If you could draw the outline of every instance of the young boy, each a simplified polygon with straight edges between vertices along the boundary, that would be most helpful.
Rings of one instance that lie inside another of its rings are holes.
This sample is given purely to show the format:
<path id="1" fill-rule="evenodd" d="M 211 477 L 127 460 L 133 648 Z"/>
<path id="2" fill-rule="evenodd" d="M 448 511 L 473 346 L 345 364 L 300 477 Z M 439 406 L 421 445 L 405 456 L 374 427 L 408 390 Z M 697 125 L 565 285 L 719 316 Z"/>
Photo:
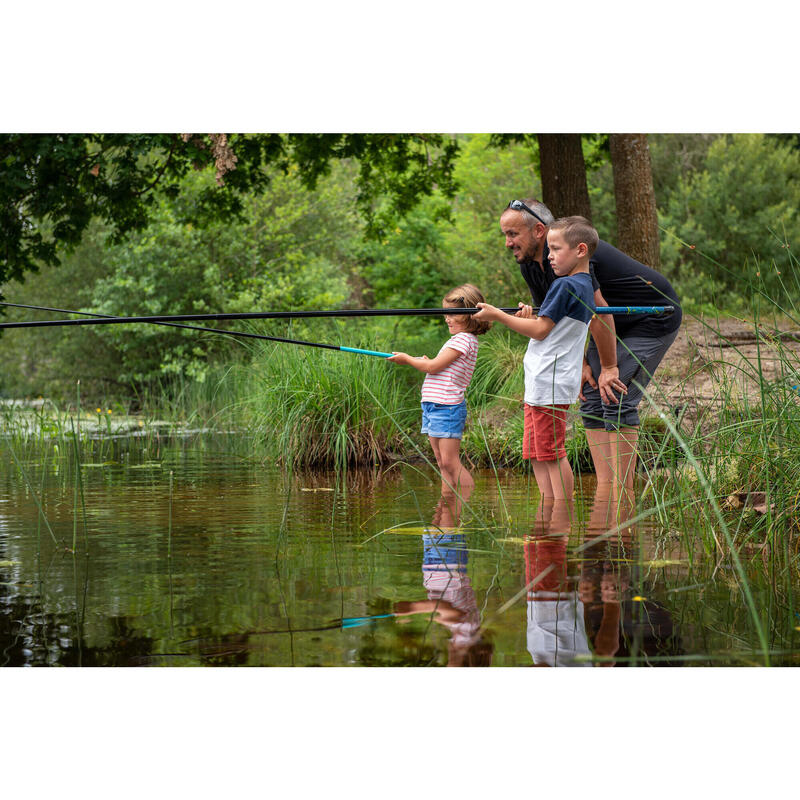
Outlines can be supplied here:
<path id="1" fill-rule="evenodd" d="M 530 310 L 521 304 L 516 316 L 511 316 L 488 304 L 477 303 L 482 310 L 474 318 L 497 321 L 531 339 L 524 360 L 525 388 L 523 457 L 531 460 L 542 499 L 570 499 L 573 493 L 575 479 L 564 448 L 567 409 L 578 397 L 588 325 L 594 314 L 594 292 L 589 270 L 589 259 L 597 246 L 598 234 L 585 217 L 573 216 L 556 220 L 549 227 L 547 238 L 550 263 L 557 278 L 550 287 L 535 317 L 529 317 Z"/>

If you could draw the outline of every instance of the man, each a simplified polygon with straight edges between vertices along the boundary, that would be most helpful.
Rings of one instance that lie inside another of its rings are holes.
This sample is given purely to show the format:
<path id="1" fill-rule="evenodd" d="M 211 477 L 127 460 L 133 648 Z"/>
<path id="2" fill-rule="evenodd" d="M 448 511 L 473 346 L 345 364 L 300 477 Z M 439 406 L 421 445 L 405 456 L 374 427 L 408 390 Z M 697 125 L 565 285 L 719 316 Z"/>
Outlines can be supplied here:
<path id="1" fill-rule="evenodd" d="M 646 386 L 664 355 L 677 336 L 682 317 L 677 295 L 665 277 L 601 240 L 590 261 L 595 306 L 674 305 L 674 313 L 653 315 L 597 315 L 590 324 L 591 341 L 585 357 L 582 376 L 581 411 L 598 483 L 613 483 L 632 492 L 635 468 L 639 421 L 638 406 Z M 514 256 L 531 293 L 534 305 L 539 306 L 555 276 L 549 262 L 546 236 L 554 216 L 544 204 L 531 198 L 512 201 L 500 217 L 500 224 L 506 246 Z M 532 307 L 522 304 L 518 316 L 533 316 Z"/>

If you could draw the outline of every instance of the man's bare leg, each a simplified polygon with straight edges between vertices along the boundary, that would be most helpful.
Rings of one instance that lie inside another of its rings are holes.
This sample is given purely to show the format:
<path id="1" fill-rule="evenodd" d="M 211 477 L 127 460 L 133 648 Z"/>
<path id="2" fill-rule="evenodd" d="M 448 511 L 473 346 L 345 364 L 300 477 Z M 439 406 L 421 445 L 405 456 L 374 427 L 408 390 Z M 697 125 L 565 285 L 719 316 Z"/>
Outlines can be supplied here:
<path id="1" fill-rule="evenodd" d="M 639 431 L 638 427 L 628 427 L 612 433 L 611 446 L 615 476 L 615 498 L 618 502 L 622 501 L 629 506 L 633 506 L 634 496 L 634 483 L 636 468 Z"/>
<path id="2" fill-rule="evenodd" d="M 587 429 L 586 434 L 597 478 L 598 485 L 613 483 L 615 499 L 619 501 L 624 493 L 626 502 L 631 502 L 633 495 L 633 489 L 636 467 L 638 437 L 639 429 L 635 427 L 629 427 L 614 431 L 607 431 L 603 429 Z"/>
<path id="3" fill-rule="evenodd" d="M 602 428 L 587 428 L 585 432 L 596 474 L 598 484 L 611 484 L 614 480 L 614 463 L 611 445 L 611 436 L 616 432 L 610 432 Z"/>

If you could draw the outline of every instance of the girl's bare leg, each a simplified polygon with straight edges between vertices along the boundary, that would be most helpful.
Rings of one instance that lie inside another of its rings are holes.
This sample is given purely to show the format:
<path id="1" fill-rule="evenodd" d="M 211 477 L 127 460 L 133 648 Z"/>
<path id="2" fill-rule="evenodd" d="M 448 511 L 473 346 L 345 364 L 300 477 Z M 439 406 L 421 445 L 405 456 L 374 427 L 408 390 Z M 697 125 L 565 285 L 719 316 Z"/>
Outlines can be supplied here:
<path id="1" fill-rule="evenodd" d="M 461 440 L 454 438 L 437 438 L 429 437 L 437 459 L 437 463 L 441 472 L 444 488 L 448 485 L 459 494 L 474 489 L 474 480 L 469 472 L 460 461 L 459 453 Z"/>

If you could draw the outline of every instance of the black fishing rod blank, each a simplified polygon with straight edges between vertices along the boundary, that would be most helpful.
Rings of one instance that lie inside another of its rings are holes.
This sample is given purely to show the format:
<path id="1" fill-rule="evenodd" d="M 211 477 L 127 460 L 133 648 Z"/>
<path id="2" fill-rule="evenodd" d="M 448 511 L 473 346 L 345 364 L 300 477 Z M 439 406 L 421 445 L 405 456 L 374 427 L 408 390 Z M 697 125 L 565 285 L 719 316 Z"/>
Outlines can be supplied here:
<path id="1" fill-rule="evenodd" d="M 425 308 L 423 309 L 359 309 L 324 311 L 254 312 L 196 314 L 153 316 L 108 317 L 66 320 L 52 320 L 0 323 L 0 329 L 73 326 L 78 325 L 127 324 L 143 323 L 148 324 L 171 323 L 177 321 L 202 321 L 209 320 L 226 321 L 250 319 L 348 318 L 353 317 L 404 316 L 432 316 L 468 314 L 477 314 L 481 310 L 477 308 Z M 632 306 L 630 307 L 597 307 L 594 312 L 600 314 L 658 314 L 673 311 L 674 306 Z M 520 308 L 499 308 L 506 314 L 515 314 Z"/>
<path id="2" fill-rule="evenodd" d="M 237 337 L 245 337 L 282 343 L 286 343 L 369 355 L 387 358 L 393 354 L 384 352 L 298 340 L 252 333 L 235 331 L 165 322 L 152 323 L 167 326 L 205 332 L 214 333 Z M 5 306 L 62 313 L 79 314 L 91 317 L 111 319 L 118 319 L 110 315 L 107 315 L 49 307 L 34 306 L 4 302 L 0 302 L 0 306 Z"/>
<path id="3" fill-rule="evenodd" d="M 287 339 L 246 332 L 181 324 L 173 322 L 159 321 L 151 324 L 225 335 L 236 337 L 249 338 L 273 341 L 307 344 L 314 344 L 305 342 L 297 342 Z M 4 306 L 27 309 L 79 315 L 101 319 L 121 319 L 113 315 L 109 315 L 49 307 L 45 307 L 5 302 L 0 302 L 0 306 Z"/>

